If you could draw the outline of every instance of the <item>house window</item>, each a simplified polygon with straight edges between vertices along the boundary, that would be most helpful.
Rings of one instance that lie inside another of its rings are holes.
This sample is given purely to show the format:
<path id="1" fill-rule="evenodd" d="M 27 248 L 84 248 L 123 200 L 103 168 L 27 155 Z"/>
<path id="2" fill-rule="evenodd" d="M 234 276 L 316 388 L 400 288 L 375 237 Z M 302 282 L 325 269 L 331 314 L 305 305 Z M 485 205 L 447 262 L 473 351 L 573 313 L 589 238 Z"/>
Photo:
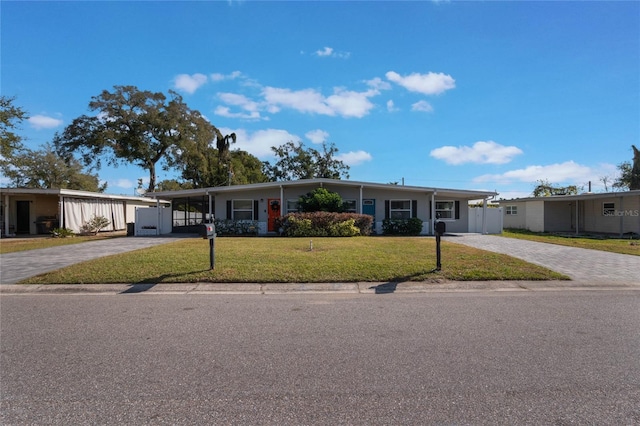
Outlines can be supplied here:
<path id="1" fill-rule="evenodd" d="M 287 200 L 286 203 L 286 214 L 290 213 L 294 213 L 299 211 L 300 207 L 299 208 L 299 203 L 297 199 L 293 200 Z"/>
<path id="2" fill-rule="evenodd" d="M 455 201 L 436 201 L 435 205 L 436 219 L 453 219 L 455 210 Z"/>
<path id="3" fill-rule="evenodd" d="M 232 200 L 232 218 L 235 220 L 253 220 L 253 210 L 254 204 L 253 200 Z"/>
<path id="4" fill-rule="evenodd" d="M 505 208 L 505 214 L 508 215 L 517 215 L 517 206 L 513 205 L 507 205 Z"/>
<path id="5" fill-rule="evenodd" d="M 411 204 L 411 200 L 390 200 L 389 211 L 389 219 L 410 219 L 412 211 Z"/>
<path id="6" fill-rule="evenodd" d="M 614 216 L 615 214 L 615 203 L 613 202 L 607 202 L 603 203 L 603 215 L 606 216 Z"/>
<path id="7" fill-rule="evenodd" d="M 345 212 L 352 213 L 357 213 L 357 204 L 356 200 L 344 200 L 343 203 L 343 207 Z"/>

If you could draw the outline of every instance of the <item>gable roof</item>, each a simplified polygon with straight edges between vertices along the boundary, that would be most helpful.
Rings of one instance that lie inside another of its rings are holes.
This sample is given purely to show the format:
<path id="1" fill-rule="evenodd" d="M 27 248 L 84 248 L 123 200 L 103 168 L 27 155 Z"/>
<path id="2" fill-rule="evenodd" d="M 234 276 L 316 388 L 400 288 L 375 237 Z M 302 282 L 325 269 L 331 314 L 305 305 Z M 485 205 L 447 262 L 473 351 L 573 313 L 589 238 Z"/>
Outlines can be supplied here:
<path id="1" fill-rule="evenodd" d="M 396 185 L 357 181 L 320 178 L 314 179 L 305 179 L 290 181 L 284 181 L 237 185 L 203 188 L 184 190 L 155 192 L 145 194 L 146 197 L 170 199 L 172 198 L 205 195 L 209 194 L 213 195 L 227 193 L 240 192 L 264 189 L 285 188 L 293 188 L 301 186 L 315 186 L 322 187 L 326 185 L 345 187 L 350 187 L 391 190 L 410 193 L 435 194 L 441 197 L 449 197 L 463 199 L 478 199 L 492 197 L 498 194 L 493 191 L 485 191 L 463 190 L 429 187 Z"/>

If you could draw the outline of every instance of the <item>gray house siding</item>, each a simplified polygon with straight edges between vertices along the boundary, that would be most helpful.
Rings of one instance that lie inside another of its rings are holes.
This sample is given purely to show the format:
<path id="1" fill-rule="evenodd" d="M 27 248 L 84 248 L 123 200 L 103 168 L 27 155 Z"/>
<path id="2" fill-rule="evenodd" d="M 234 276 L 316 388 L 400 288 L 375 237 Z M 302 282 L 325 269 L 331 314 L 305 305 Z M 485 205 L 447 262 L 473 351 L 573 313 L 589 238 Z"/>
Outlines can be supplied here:
<path id="1" fill-rule="evenodd" d="M 280 215 L 285 215 L 293 209 L 299 197 L 321 187 L 339 194 L 343 200 L 350 201 L 355 213 L 362 213 L 363 209 L 362 203 L 366 200 L 372 200 L 375 204 L 375 232 L 382 233 L 382 221 L 389 216 L 390 205 L 395 204 L 394 211 L 404 217 L 417 217 L 423 221 L 423 234 L 431 234 L 433 229 L 434 203 L 443 202 L 449 209 L 442 220 L 447 222 L 447 232 L 468 232 L 469 212 L 467 207 L 469 199 L 483 199 L 496 195 L 490 192 L 429 188 L 324 179 L 314 179 L 306 181 L 277 182 L 154 193 L 147 195 L 175 201 L 173 206 L 174 232 L 193 232 L 193 226 L 207 219 L 210 205 L 215 218 L 237 220 L 237 216 L 257 221 L 259 234 L 266 234 L 269 227 L 270 201 L 280 203 Z M 242 210 L 234 209 L 235 205 L 242 205 Z M 188 204 L 193 199 L 193 207 Z M 410 205 L 410 209 L 404 207 Z"/>

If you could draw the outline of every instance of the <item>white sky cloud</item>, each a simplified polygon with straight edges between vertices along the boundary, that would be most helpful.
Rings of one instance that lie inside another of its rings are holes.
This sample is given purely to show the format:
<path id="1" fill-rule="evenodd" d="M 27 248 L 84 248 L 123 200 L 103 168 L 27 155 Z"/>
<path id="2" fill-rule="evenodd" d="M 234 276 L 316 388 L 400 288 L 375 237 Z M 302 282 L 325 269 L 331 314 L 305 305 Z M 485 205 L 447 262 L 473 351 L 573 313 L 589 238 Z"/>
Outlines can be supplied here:
<path id="1" fill-rule="evenodd" d="M 326 104 L 322 94 L 312 89 L 307 89 L 295 91 L 288 89 L 269 87 L 264 87 L 263 92 L 264 98 L 268 104 L 278 109 L 282 107 L 294 109 L 300 112 L 323 114 L 324 115 L 335 115 L 335 112 Z"/>
<path id="2" fill-rule="evenodd" d="M 422 100 L 412 104 L 412 111 L 427 112 L 433 112 L 433 108 L 431 104 L 426 101 Z"/>
<path id="3" fill-rule="evenodd" d="M 247 112 L 249 113 L 241 112 L 232 112 L 229 107 L 223 106 L 219 106 L 214 110 L 214 114 L 222 117 L 229 118 L 233 118 L 247 120 L 268 120 L 268 118 L 262 118 L 259 112 Z"/>
<path id="4" fill-rule="evenodd" d="M 374 108 L 374 104 L 369 101 L 369 98 L 380 93 L 376 90 L 372 89 L 364 92 L 349 91 L 342 88 L 338 88 L 334 89 L 334 94 L 326 97 L 319 92 L 313 89 L 306 89 L 294 91 L 285 88 L 265 87 L 262 93 L 269 108 L 270 112 L 277 112 L 282 108 L 290 108 L 305 113 L 333 116 L 339 115 L 345 117 L 356 117 L 360 118 L 366 115 Z"/>
<path id="5" fill-rule="evenodd" d="M 217 115 L 230 118 L 237 118 L 254 120 L 267 119 L 262 117 L 261 116 L 259 110 L 261 105 L 243 95 L 231 93 L 218 93 L 218 97 L 224 102 L 229 105 L 240 107 L 242 109 L 247 112 L 233 113 L 228 106 L 218 106 L 214 112 Z"/>
<path id="6" fill-rule="evenodd" d="M 407 76 L 403 76 L 393 71 L 386 72 L 387 79 L 403 87 L 412 92 L 416 92 L 428 95 L 437 95 L 443 93 L 448 90 L 455 88 L 455 80 L 449 75 L 442 73 L 436 73 L 430 72 L 426 74 L 413 73 Z"/>
<path id="7" fill-rule="evenodd" d="M 180 74 L 175 77 L 174 83 L 174 87 L 187 93 L 192 94 L 200 87 L 207 82 L 207 76 L 203 74 L 197 73 L 192 75 L 184 74 Z"/>
<path id="8" fill-rule="evenodd" d="M 260 130 L 255 132 L 249 132 L 245 129 L 240 129 L 220 128 L 219 130 L 224 134 L 236 133 L 237 138 L 237 142 L 233 145 L 232 149 L 238 149 L 246 151 L 262 160 L 273 158 L 273 152 L 270 148 L 274 146 L 277 147 L 289 141 L 297 142 L 301 139 L 296 135 L 290 133 L 285 130 L 273 129 Z"/>
<path id="9" fill-rule="evenodd" d="M 370 96 L 372 96 L 373 91 L 361 92 L 350 91 L 342 89 L 336 89 L 334 94 L 330 96 L 326 99 L 326 103 L 338 114 L 344 117 L 355 117 L 360 118 L 368 114 L 370 110 L 374 108 L 374 104 L 368 100 Z"/>
<path id="10" fill-rule="evenodd" d="M 313 143 L 316 144 L 320 144 L 324 142 L 328 139 L 329 135 L 329 133 L 325 131 L 320 129 L 316 129 L 308 132 L 304 136 Z"/>
<path id="11" fill-rule="evenodd" d="M 377 90 L 390 90 L 392 87 L 390 83 L 381 79 L 381 78 L 377 77 L 373 78 L 373 79 L 365 81 L 366 84 L 373 88 Z"/>
<path id="12" fill-rule="evenodd" d="M 315 52 L 317 56 L 331 56 L 333 52 L 333 48 L 329 47 L 324 47 L 324 48 Z"/>
<path id="13" fill-rule="evenodd" d="M 330 57 L 346 59 L 350 57 L 350 53 L 348 52 L 338 52 L 333 49 L 334 48 L 328 47 L 324 47 L 324 48 L 316 51 L 314 55 L 321 57 Z"/>
<path id="14" fill-rule="evenodd" d="M 137 186 L 137 182 L 133 182 L 132 180 L 128 179 L 115 179 L 113 180 L 108 180 L 107 183 L 108 188 L 113 188 L 132 189 Z"/>
<path id="15" fill-rule="evenodd" d="M 505 146 L 492 141 L 479 141 L 470 146 L 461 146 L 457 147 L 451 146 L 445 146 L 432 150 L 429 154 L 433 157 L 444 161 L 448 164 L 457 165 L 468 163 L 485 164 L 504 164 L 510 162 L 514 157 L 523 153 L 522 150 L 514 146 Z"/>
<path id="16" fill-rule="evenodd" d="M 34 115 L 27 120 L 32 127 L 38 130 L 45 129 L 50 129 L 58 127 L 63 124 L 63 120 L 43 115 Z"/>
<path id="17" fill-rule="evenodd" d="M 394 112 L 399 111 L 399 108 L 395 107 L 394 101 L 392 100 L 388 100 L 386 104 L 387 110 L 389 112 Z"/>
<path id="18" fill-rule="evenodd" d="M 599 174 L 590 167 L 578 164 L 573 161 L 567 161 L 562 163 L 556 163 L 548 165 L 533 165 L 520 169 L 513 170 L 500 174 L 488 174 L 477 177 L 472 180 L 475 182 L 491 182 L 504 184 L 514 182 L 535 182 L 539 180 L 547 180 L 553 184 L 578 183 L 582 185 L 590 180 L 599 179 Z"/>
<path id="19" fill-rule="evenodd" d="M 371 161 L 373 158 L 371 154 L 364 151 L 361 150 L 357 151 L 352 151 L 342 154 L 337 154 L 335 159 L 342 161 L 349 166 L 353 166 L 361 164 L 367 161 Z"/>
<path id="20" fill-rule="evenodd" d="M 215 73 L 211 74 L 210 76 L 212 80 L 213 81 L 217 82 L 225 80 L 234 80 L 243 76 L 243 74 L 239 71 L 233 71 L 233 72 L 229 74 Z"/>

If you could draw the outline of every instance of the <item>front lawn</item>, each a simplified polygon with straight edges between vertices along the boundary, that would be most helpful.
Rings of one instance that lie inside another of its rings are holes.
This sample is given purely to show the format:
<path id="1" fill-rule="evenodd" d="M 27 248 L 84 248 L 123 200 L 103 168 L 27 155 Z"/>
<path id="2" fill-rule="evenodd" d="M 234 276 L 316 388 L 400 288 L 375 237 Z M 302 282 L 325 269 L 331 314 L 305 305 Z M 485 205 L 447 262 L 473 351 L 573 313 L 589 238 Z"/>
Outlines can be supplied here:
<path id="1" fill-rule="evenodd" d="M 86 262 L 26 280 L 26 283 L 146 283 L 213 282 L 376 282 L 464 280 L 540 280 L 567 279 L 567 277 L 544 268 L 518 259 L 449 242 L 444 238 L 442 244 L 442 271 L 433 273 L 436 263 L 435 238 L 394 237 L 314 238 L 312 251 L 309 238 L 263 238 L 257 237 L 237 238 L 216 238 L 216 268 L 209 271 L 209 242 L 201 239 L 182 239 L 163 245 Z"/>

